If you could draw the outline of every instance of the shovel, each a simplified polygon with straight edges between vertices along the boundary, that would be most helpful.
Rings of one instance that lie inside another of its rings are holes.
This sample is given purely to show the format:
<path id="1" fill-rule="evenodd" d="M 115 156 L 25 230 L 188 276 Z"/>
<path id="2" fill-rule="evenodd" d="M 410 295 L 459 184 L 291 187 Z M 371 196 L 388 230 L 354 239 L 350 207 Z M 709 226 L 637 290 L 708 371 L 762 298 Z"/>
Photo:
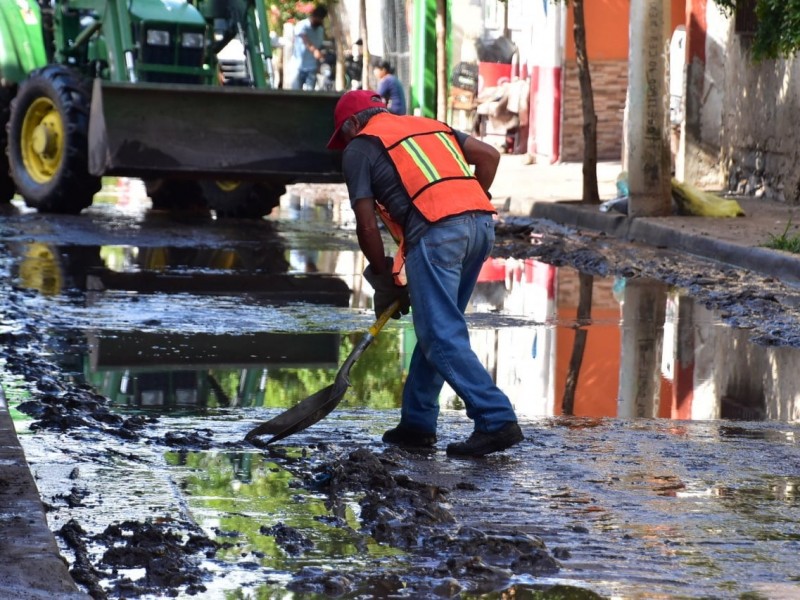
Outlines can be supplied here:
<path id="1" fill-rule="evenodd" d="M 395 301 L 382 313 L 351 352 L 337 373 L 334 383 L 301 401 L 296 405 L 268 421 L 257 426 L 246 434 L 245 440 L 253 443 L 260 435 L 271 434 L 271 438 L 265 442 L 259 441 L 257 445 L 268 445 L 315 424 L 329 414 L 339 403 L 350 385 L 349 373 L 354 363 L 370 344 L 393 314 L 397 312 L 400 305 L 399 301 Z"/>

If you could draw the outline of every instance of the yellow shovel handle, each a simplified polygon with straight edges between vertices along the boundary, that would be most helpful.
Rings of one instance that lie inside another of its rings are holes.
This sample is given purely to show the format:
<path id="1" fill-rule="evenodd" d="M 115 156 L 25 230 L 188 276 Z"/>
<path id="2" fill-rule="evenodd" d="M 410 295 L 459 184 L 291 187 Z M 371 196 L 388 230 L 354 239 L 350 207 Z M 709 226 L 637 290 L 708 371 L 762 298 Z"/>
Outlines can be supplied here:
<path id="1" fill-rule="evenodd" d="M 394 314 L 400 309 L 400 300 L 395 300 L 378 318 L 374 324 L 369 329 L 369 333 L 372 337 L 376 336 L 392 316 Z"/>

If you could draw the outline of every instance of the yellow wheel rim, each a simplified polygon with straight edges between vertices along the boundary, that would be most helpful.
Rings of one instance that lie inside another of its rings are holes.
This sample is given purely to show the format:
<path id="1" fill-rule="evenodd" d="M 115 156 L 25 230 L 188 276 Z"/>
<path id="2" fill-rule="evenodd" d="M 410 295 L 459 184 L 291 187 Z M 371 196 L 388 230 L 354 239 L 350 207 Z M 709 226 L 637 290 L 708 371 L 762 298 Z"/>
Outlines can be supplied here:
<path id="1" fill-rule="evenodd" d="M 237 189 L 241 185 L 241 181 L 231 180 L 218 180 L 214 183 L 224 192 L 231 192 Z"/>
<path id="2" fill-rule="evenodd" d="M 26 246 L 19 269 L 21 286 L 26 289 L 36 290 L 45 295 L 55 295 L 61 292 L 63 284 L 58 255 L 52 247 L 39 243 L 33 243 Z"/>
<path id="3" fill-rule="evenodd" d="M 23 164 L 31 178 L 38 183 L 43 184 L 50 182 L 57 173 L 62 163 L 65 135 L 64 124 L 59 110 L 51 99 L 43 97 L 35 100 L 27 110 L 22 123 L 20 146 Z"/>

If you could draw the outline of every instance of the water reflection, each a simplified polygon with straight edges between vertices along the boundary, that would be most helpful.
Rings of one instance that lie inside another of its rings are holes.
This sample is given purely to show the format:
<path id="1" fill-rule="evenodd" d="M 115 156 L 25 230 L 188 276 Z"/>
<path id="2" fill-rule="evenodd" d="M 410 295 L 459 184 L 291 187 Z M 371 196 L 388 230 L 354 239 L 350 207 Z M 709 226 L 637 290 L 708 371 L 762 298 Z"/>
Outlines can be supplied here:
<path id="1" fill-rule="evenodd" d="M 590 278 L 571 269 L 553 267 L 531 260 L 494 260 L 487 264 L 472 304 L 476 311 L 488 304 L 495 310 L 526 313 L 539 323 L 529 328 L 475 329 L 470 333 L 473 345 L 521 414 L 546 416 L 564 414 L 592 417 L 773 420 L 791 422 L 800 419 L 798 351 L 788 348 L 772 348 L 751 344 L 747 331 L 725 327 L 714 314 L 682 292 L 655 281 Z M 457 402 L 451 391 L 447 400 Z"/>
<path id="2" fill-rule="evenodd" d="M 97 290 L 122 289 L 144 293 L 160 292 L 169 293 L 227 293 L 272 294 L 282 301 L 303 301 L 342 305 L 348 305 L 350 290 L 342 279 L 328 273 L 316 274 L 318 270 L 306 270 L 313 275 L 304 276 L 296 270 L 290 270 L 289 252 L 277 237 L 257 243 L 224 248 L 170 246 L 103 246 L 81 245 L 56 246 L 38 242 L 12 246 L 19 259 L 16 276 L 21 286 L 52 297 L 70 290 Z"/>
<path id="3" fill-rule="evenodd" d="M 257 407 L 285 409 L 332 383 L 339 366 L 358 340 L 358 335 L 318 334 L 253 334 L 246 336 L 175 335 L 171 336 L 105 332 L 89 338 L 88 353 L 76 357 L 83 378 L 117 407 L 155 412 L 195 412 L 213 408 Z M 401 331 L 390 331 L 374 341 L 369 352 L 357 363 L 352 372 L 353 381 L 344 404 L 377 409 L 398 408 L 404 371 L 397 361 L 397 348 L 402 342 Z"/>
<path id="4" fill-rule="evenodd" d="M 351 527 L 342 527 L 330 514 L 323 496 L 316 496 L 292 483 L 295 476 L 279 465 L 256 453 L 224 453 L 173 452 L 166 454 L 166 460 L 186 497 L 192 514 L 206 531 L 212 531 L 219 541 L 228 542 L 217 554 L 217 558 L 240 563 L 243 557 L 249 557 L 272 570 L 295 572 L 304 566 L 327 566 L 333 561 L 350 560 L 366 561 L 381 557 L 401 556 L 401 552 L 385 545 L 379 545 L 359 532 L 358 516 L 346 502 L 341 519 Z M 280 533 L 291 527 L 291 540 Z"/>
<path id="5" fill-rule="evenodd" d="M 553 543 L 570 549 L 562 575 L 626 597 L 674 597 L 688 590 L 707 596 L 752 590 L 796 572 L 798 487 L 795 431 L 784 426 L 732 420 L 798 421 L 796 350 L 751 345 L 746 331 L 733 330 L 687 295 L 653 282 L 585 276 L 531 260 L 488 260 L 467 315 L 473 346 L 523 416 L 561 416 L 557 419 L 525 419 L 530 436 L 522 452 L 489 461 L 449 461 L 440 450 L 431 460 L 404 466 L 464 484 L 454 510 L 466 511 L 465 522 L 475 522 L 476 514 L 507 530 L 543 529 Z M 362 282 L 363 259 L 351 240 L 331 232 L 330 221 L 349 217 L 326 206 L 299 206 L 296 224 L 253 228 L 266 239 L 231 235 L 231 243 L 204 247 L 125 245 L 72 247 L 20 244 L 15 251 L 25 258 L 17 280 L 46 294 L 51 317 L 64 342 L 52 349 L 76 376 L 81 376 L 122 409 L 170 414 L 149 427 L 154 439 L 181 428 L 213 427 L 217 445 L 242 441 L 243 431 L 268 413 L 286 408 L 330 384 L 339 365 L 372 321 L 371 290 Z M 319 497 L 299 489 L 288 472 L 261 453 L 169 452 L 169 476 L 194 519 L 226 545 L 216 569 L 248 575 L 247 586 L 221 576 L 215 597 L 279 597 L 291 575 L 306 564 L 360 569 L 366 561 L 406 559 L 358 534 L 357 503 L 347 504 L 344 514 L 332 515 Z M 345 448 L 356 444 L 380 449 L 380 434 L 396 413 L 415 336 L 409 318 L 390 323 L 352 369 L 352 385 L 336 415 L 297 443 L 313 450 L 315 438 Z M 103 494 L 103 502 L 74 508 L 86 520 L 133 499 L 142 506 L 160 506 L 151 495 L 159 468 L 125 467 L 115 454 L 101 473 L 83 466 Z M 59 436 L 43 452 L 30 452 L 43 491 L 60 450 L 66 478 L 79 451 Z M 442 442 L 465 433 L 464 416 L 442 411 Z M 279 295 L 278 282 L 305 284 L 303 298 L 296 304 Z M 281 526 L 296 529 L 302 554 L 280 545 Z M 460 407 L 454 392 L 445 389 L 440 400 L 448 408 Z M 290 463 L 301 451 L 291 443 L 284 446 Z M 311 292 L 310 279 L 332 286 Z M 63 491 L 63 485 L 47 491 L 46 498 Z"/>
<path id="6" fill-rule="evenodd" d="M 793 422 L 800 419 L 798 351 L 790 348 L 770 348 L 749 343 L 747 331 L 725 327 L 716 316 L 686 294 L 656 281 L 593 277 L 531 260 L 491 259 L 485 264 L 468 310 L 472 346 L 522 416 L 572 415 L 586 417 L 759 420 Z M 358 252 L 313 246 L 288 249 L 279 236 L 255 245 L 236 244 L 228 248 L 50 246 L 34 243 L 21 247 L 18 279 L 23 286 L 56 296 L 68 290 L 84 290 L 87 308 L 117 299 L 110 292 L 146 296 L 160 293 L 176 312 L 198 310 L 184 295 L 226 295 L 246 305 L 288 306 L 297 303 L 369 310 L 372 292 L 362 279 L 363 258 Z M 154 331 L 87 328 L 87 377 L 126 406 L 265 405 L 249 382 L 265 380 L 264 371 L 293 369 L 294 381 L 284 380 L 286 389 L 309 395 L 316 390 L 302 380 L 327 386 L 358 330 L 344 327 L 335 317 L 313 336 L 268 331 L 263 334 L 176 330 L 153 319 L 144 322 Z M 356 369 L 350 401 L 381 405 L 397 407 L 415 337 L 412 324 L 405 318 L 381 335 L 395 346 L 369 352 L 358 363 L 371 365 L 367 381 L 359 383 Z M 237 380 L 242 393 L 223 393 L 207 371 L 216 368 L 222 371 L 255 369 L 253 373 L 221 378 Z M 444 407 L 463 408 L 454 391 L 446 387 L 440 399 Z M 283 391 L 278 402 L 266 401 L 269 406 L 289 405 L 304 398 Z M 210 321 L 230 307 L 208 305 Z M 332 218 L 325 207 L 314 210 L 314 220 Z M 147 379 L 141 370 L 157 368 L 159 373 Z M 163 394 L 151 391 L 162 380 Z M 309 315 L 319 323 L 321 313 Z M 271 327 L 280 327 L 280 316 Z"/>
<path id="7" fill-rule="evenodd" d="M 291 273 L 284 245 L 275 237 L 253 244 L 222 248 L 103 246 L 52 246 L 36 243 L 16 247 L 21 258 L 16 276 L 21 286 L 48 296 L 68 295 L 79 290 L 88 314 L 102 314 L 109 304 L 118 317 L 123 314 L 138 315 L 138 321 L 131 319 L 129 328 L 94 322 L 74 335 L 85 339 L 77 344 L 72 332 L 62 345 L 61 362 L 77 372 L 117 406 L 132 409 L 167 411 L 243 406 L 290 406 L 296 394 L 313 393 L 312 387 L 327 379 L 340 361 L 340 352 L 351 344 L 337 332 L 323 333 L 239 332 L 193 331 L 176 329 L 164 321 L 169 312 L 179 313 L 207 305 L 212 321 L 216 306 L 212 300 L 190 306 L 187 297 L 226 297 L 252 305 L 285 306 L 295 304 L 349 307 L 351 290 L 341 278 L 331 274 Z M 75 347 L 86 349 L 75 357 Z"/>
<path id="8" fill-rule="evenodd" d="M 329 371 L 338 365 L 340 340 L 337 334 L 309 334 L 303 335 L 256 333 L 246 336 L 196 334 L 190 335 L 132 332 L 103 332 L 88 334 L 89 354 L 85 357 L 84 375 L 90 383 L 117 406 L 155 410 L 249 406 L 265 406 L 268 381 L 277 381 L 280 369 L 300 371 L 308 374 Z M 270 406 L 289 406 L 289 401 L 276 401 L 275 396 Z M 285 382 L 285 388 L 303 393 L 307 385 L 301 391 Z M 285 398 L 285 394 L 274 394 L 279 398 Z"/>
<path id="9" fill-rule="evenodd" d="M 717 317 L 684 293 L 656 281 L 592 277 L 532 260 L 488 259 L 469 306 L 472 345 L 500 386 L 508 393 L 521 416 L 569 415 L 594 417 L 800 421 L 798 351 L 788 348 L 769 348 L 749 343 L 748 332 L 723 326 Z M 368 310 L 372 305 L 371 290 L 362 280 L 364 256 L 320 231 L 332 222 L 348 223 L 351 218 L 341 203 L 306 203 L 291 195 L 281 207 L 281 224 L 265 222 L 258 238 L 219 246 L 51 246 L 40 242 L 14 246 L 20 259 L 17 276 L 21 285 L 50 296 L 76 290 L 85 291 L 86 307 L 109 301 L 109 292 L 144 295 L 165 294 L 175 312 L 196 310 L 197 305 L 182 304 L 182 294 L 226 295 L 246 305 L 286 306 L 296 302 Z M 95 331 L 88 333 L 89 371 L 107 372 L 110 364 L 97 357 L 118 354 L 113 367 L 123 373 L 108 393 L 136 406 L 205 404 L 216 405 L 261 405 L 250 392 L 223 395 L 207 374 L 208 369 L 257 369 L 246 381 L 264 379 L 263 371 L 291 367 L 299 372 L 325 372 L 308 378 L 325 386 L 346 349 L 346 338 L 359 332 L 335 319 L 321 327 L 331 336 L 327 342 L 297 335 L 307 349 L 296 350 L 279 336 L 269 340 L 246 335 L 175 331 L 166 326 L 157 331 Z M 411 323 L 406 319 L 395 325 L 396 346 L 375 362 L 364 356 L 359 362 L 370 367 L 360 374 L 369 382 L 354 392 L 353 402 L 366 398 L 370 389 L 384 406 L 397 406 L 415 336 Z M 160 374 L 146 383 L 140 369 L 149 361 L 164 370 L 181 371 L 170 378 Z M 447 387 L 440 398 L 444 407 L 463 408 L 455 393 Z M 143 393 L 157 381 L 163 381 L 164 394 Z M 286 383 L 299 393 L 314 393 L 307 385 Z M 275 362 L 276 352 L 269 347 L 285 349 L 282 365 Z M 188 388 L 185 383 L 191 370 L 202 371 Z M 281 392 L 281 404 L 303 399 Z M 378 386 L 374 382 L 391 377 L 395 383 Z M 325 361 L 313 352 L 327 347 Z M 319 322 L 320 313 L 307 317 Z M 91 375 L 93 382 L 107 377 Z"/>

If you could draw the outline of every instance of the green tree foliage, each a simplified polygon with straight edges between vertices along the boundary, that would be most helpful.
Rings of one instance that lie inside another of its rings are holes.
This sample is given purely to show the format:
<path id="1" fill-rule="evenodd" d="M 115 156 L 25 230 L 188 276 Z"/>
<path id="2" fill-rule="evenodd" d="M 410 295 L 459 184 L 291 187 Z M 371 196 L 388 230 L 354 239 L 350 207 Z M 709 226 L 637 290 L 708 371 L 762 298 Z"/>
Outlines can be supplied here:
<path id="1" fill-rule="evenodd" d="M 399 408 L 402 393 L 403 381 L 403 368 L 399 360 L 399 350 L 401 346 L 401 328 L 388 328 L 373 340 L 370 346 L 355 363 L 350 374 L 351 386 L 343 400 L 344 404 L 375 409 Z M 338 370 L 364 333 L 360 332 L 343 336 L 340 343 L 339 362 L 335 370 L 316 368 L 290 369 L 277 369 L 270 372 L 262 406 L 274 408 L 287 408 L 333 383 Z"/>
<path id="2" fill-rule="evenodd" d="M 319 517 L 330 514 L 323 498 L 306 493 L 293 484 L 294 475 L 258 453 L 169 453 L 164 456 L 174 477 L 180 481 L 181 488 L 192 511 L 197 515 L 201 526 L 213 525 L 217 532 L 232 535 L 220 537 L 219 541 L 236 540 L 221 547 L 215 557 L 220 560 L 235 562 L 246 556 L 258 556 L 262 565 L 267 565 L 274 569 L 293 572 L 311 562 L 317 563 L 321 557 L 344 559 L 360 555 L 365 541 L 368 554 L 377 558 L 399 554 L 396 550 L 382 547 L 356 533 L 359 525 L 356 515 L 348 508 L 345 516 L 351 528 L 336 527 L 326 524 Z M 314 545 L 297 557 L 281 549 L 267 529 L 276 524 L 284 524 L 295 529 Z"/>
<path id="3" fill-rule="evenodd" d="M 794 56 L 800 49 L 800 0 L 715 0 L 716 4 L 729 16 L 735 15 L 738 10 L 749 10 L 755 1 L 755 12 L 758 22 L 752 48 L 753 56 L 755 60 L 772 59 Z"/>
<path id="4" fill-rule="evenodd" d="M 362 355 L 353 367 L 351 374 L 352 388 L 346 399 L 346 403 L 378 410 L 400 408 L 405 377 L 400 355 L 400 350 L 403 344 L 403 330 L 399 328 L 387 328 L 374 339 L 370 346 Z M 357 342 L 361 334 L 353 342 Z"/>

